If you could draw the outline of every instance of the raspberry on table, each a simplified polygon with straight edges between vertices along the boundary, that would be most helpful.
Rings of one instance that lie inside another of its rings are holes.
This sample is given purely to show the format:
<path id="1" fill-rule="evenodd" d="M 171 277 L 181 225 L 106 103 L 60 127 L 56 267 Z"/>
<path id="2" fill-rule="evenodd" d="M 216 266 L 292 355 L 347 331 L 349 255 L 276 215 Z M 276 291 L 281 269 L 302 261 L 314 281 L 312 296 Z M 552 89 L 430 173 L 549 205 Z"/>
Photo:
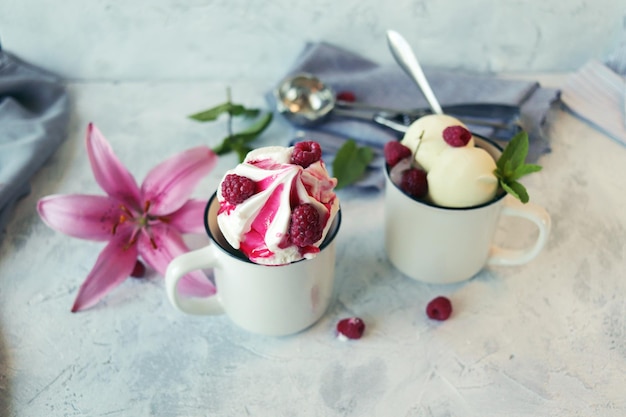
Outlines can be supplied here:
<path id="1" fill-rule="evenodd" d="M 236 205 L 241 203 L 256 193 L 256 185 L 254 181 L 249 178 L 235 174 L 228 174 L 222 182 L 221 187 L 222 195 L 225 199 L 225 200 L 231 204 Z"/>
<path id="2" fill-rule="evenodd" d="M 459 125 L 449 126 L 443 130 L 443 138 L 445 142 L 449 145 L 453 147 L 462 147 L 466 146 L 471 139 L 473 135 L 467 129 Z"/>
<path id="3" fill-rule="evenodd" d="M 130 275 L 131 277 L 136 278 L 142 278 L 145 276 L 146 268 L 144 264 L 139 260 L 137 260 L 133 269 Z"/>
<path id="4" fill-rule="evenodd" d="M 387 164 L 391 167 L 395 166 L 399 161 L 412 155 L 411 149 L 397 141 L 390 141 L 385 143 L 384 148 L 384 153 L 385 159 Z"/>
<path id="5" fill-rule="evenodd" d="M 340 320 L 337 325 L 337 332 L 339 336 L 349 339 L 360 339 L 364 332 L 365 328 L 365 324 L 361 318 L 355 317 L 351 317 Z"/>
<path id="6" fill-rule="evenodd" d="M 336 99 L 339 100 L 347 102 L 355 102 L 356 100 L 356 96 L 354 92 L 346 90 L 342 91 L 341 91 L 336 95 Z"/>
<path id="7" fill-rule="evenodd" d="M 426 312 L 429 318 L 442 321 L 447 320 L 450 316 L 452 312 L 452 305 L 449 299 L 443 296 L 439 296 L 429 302 L 426 308 Z"/>
<path id="8" fill-rule="evenodd" d="M 417 198 L 423 198 L 427 195 L 428 191 L 427 173 L 424 170 L 416 168 L 410 168 L 403 172 L 400 183 L 400 189 L 410 196 Z"/>
<path id="9" fill-rule="evenodd" d="M 299 165 L 305 168 L 321 159 L 322 153 L 321 147 L 318 142 L 312 141 L 303 141 L 295 144 L 291 158 L 291 163 Z"/>
<path id="10" fill-rule="evenodd" d="M 312 205 L 307 203 L 297 206 L 292 212 L 291 218 L 290 233 L 291 240 L 293 244 L 299 247 L 304 247 L 312 245 L 321 239 L 323 232 L 323 226 L 320 221 L 320 217 L 316 208 Z"/>

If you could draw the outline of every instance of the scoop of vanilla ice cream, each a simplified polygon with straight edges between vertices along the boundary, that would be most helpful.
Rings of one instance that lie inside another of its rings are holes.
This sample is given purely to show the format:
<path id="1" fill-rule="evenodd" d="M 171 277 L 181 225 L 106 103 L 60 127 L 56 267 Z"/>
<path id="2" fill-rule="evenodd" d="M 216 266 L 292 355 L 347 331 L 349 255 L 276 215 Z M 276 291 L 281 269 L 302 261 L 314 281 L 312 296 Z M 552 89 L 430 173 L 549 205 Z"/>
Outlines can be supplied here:
<path id="1" fill-rule="evenodd" d="M 485 150 L 475 147 L 449 147 L 441 152 L 436 162 L 427 175 L 429 190 L 429 196 L 433 203 L 446 207 L 469 207 L 482 204 L 494 198 L 498 187 L 498 180 L 494 173 L 496 166 L 494 159 Z"/>
<path id="2" fill-rule="evenodd" d="M 416 162 L 427 171 L 431 169 L 442 151 L 450 147 L 443 139 L 443 132 L 447 127 L 460 125 L 467 129 L 467 127 L 459 120 L 451 116 L 443 114 L 434 114 L 421 117 L 410 125 L 402 139 L 401 143 L 409 148 L 415 155 Z M 471 147 L 475 146 L 473 137 L 466 146 Z M 419 143 L 417 153 L 415 150 Z"/>

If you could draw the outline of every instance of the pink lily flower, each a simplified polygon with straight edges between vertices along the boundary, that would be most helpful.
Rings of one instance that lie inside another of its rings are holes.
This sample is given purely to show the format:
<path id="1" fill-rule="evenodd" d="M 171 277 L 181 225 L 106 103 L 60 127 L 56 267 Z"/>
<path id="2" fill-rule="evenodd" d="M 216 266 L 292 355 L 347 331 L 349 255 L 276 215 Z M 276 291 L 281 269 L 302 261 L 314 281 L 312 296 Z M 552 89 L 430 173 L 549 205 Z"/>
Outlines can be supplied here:
<path id="1" fill-rule="evenodd" d="M 217 155 L 207 147 L 201 146 L 187 150 L 166 160 L 151 170 L 140 187 L 127 169 L 123 166 L 98 128 L 90 123 L 87 130 L 86 144 L 87 152 L 96 181 L 107 195 L 50 195 L 39 200 L 37 208 L 39 215 L 48 226 L 67 235 L 83 239 L 108 242 L 82 285 L 72 308 L 72 312 L 92 307 L 110 291 L 124 281 L 131 273 L 139 256 L 158 273 L 164 275 L 170 261 L 175 257 L 189 250 L 182 238 L 182 233 L 204 233 L 203 217 L 206 201 L 188 199 L 196 185 L 217 163 Z M 213 284 L 202 272 L 196 271 L 185 276 L 181 283 L 181 291 L 189 295 L 207 296 L 216 292 Z"/>

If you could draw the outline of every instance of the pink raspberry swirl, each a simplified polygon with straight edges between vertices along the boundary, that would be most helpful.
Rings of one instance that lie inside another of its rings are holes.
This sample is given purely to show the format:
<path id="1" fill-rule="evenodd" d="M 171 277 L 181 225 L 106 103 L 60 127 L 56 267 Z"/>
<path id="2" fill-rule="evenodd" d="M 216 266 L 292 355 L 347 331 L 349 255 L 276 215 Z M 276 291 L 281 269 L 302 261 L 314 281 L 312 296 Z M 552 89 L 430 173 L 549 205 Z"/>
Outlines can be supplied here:
<path id="1" fill-rule="evenodd" d="M 330 177 L 322 160 L 312 163 L 305 168 L 291 162 L 293 147 L 270 146 L 251 151 L 242 163 L 225 174 L 235 174 L 251 179 L 256 185 L 255 193 L 240 203 L 236 204 L 229 203 L 218 186 L 217 198 L 221 202 L 217 220 L 221 231 L 230 245 L 244 254 L 254 263 L 269 265 L 280 265 L 315 257 L 339 209 L 339 201 L 334 191 L 337 180 Z M 312 244 L 302 247 L 291 241 L 290 231 L 293 209 L 304 204 L 309 204 L 317 210 L 323 231 L 320 239 Z"/>

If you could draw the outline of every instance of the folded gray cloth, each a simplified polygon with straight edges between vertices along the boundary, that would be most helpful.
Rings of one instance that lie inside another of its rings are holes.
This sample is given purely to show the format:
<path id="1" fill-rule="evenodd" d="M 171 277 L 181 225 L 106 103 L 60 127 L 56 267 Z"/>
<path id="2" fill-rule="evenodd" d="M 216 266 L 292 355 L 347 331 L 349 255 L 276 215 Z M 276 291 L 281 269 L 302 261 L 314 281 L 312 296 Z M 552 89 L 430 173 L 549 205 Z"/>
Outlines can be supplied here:
<path id="1" fill-rule="evenodd" d="M 619 143 L 626 146 L 626 79 L 604 64 L 596 60 L 590 60 L 579 70 L 568 77 L 563 87 L 561 101 L 572 113 Z"/>
<path id="2" fill-rule="evenodd" d="M 65 139 L 69 115 L 69 99 L 65 88 L 56 77 L 19 59 L 0 48 L 0 237 L 16 202 L 30 192 L 30 179 Z"/>
<path id="3" fill-rule="evenodd" d="M 337 92 L 352 91 L 360 102 L 393 108 L 408 109 L 428 106 L 426 99 L 415 83 L 396 65 L 380 65 L 344 49 L 324 42 L 308 44 L 285 76 L 303 72 L 315 75 Z M 529 133 L 530 141 L 529 161 L 534 162 L 544 153 L 549 152 L 550 148 L 543 130 L 546 115 L 551 105 L 558 98 L 558 90 L 541 88 L 538 82 L 501 79 L 491 76 L 476 75 L 425 67 L 424 72 L 435 94 L 442 105 L 469 103 L 497 103 L 521 106 L 521 122 L 524 129 Z M 330 167 L 335 152 L 348 138 L 377 149 L 377 157 L 370 165 L 365 176 L 356 186 L 381 188 L 384 182 L 382 171 L 383 164 L 382 149 L 385 142 L 398 139 L 398 133 L 372 123 L 338 118 L 333 118 L 314 128 L 294 128 L 294 141 L 304 138 L 318 141 L 324 150 L 324 160 Z M 489 137 L 494 131 L 490 128 L 484 128 L 473 132 Z M 272 94 L 268 93 L 267 98 L 270 105 L 276 106 Z M 285 119 L 276 117 L 286 123 Z"/>
<path id="4" fill-rule="evenodd" d="M 622 145 L 626 146 L 626 32 L 615 50 L 610 54 L 604 63 L 596 60 L 590 60 L 580 69 L 568 77 L 564 85 L 561 100 L 567 109 L 593 127 L 602 132 Z"/>

